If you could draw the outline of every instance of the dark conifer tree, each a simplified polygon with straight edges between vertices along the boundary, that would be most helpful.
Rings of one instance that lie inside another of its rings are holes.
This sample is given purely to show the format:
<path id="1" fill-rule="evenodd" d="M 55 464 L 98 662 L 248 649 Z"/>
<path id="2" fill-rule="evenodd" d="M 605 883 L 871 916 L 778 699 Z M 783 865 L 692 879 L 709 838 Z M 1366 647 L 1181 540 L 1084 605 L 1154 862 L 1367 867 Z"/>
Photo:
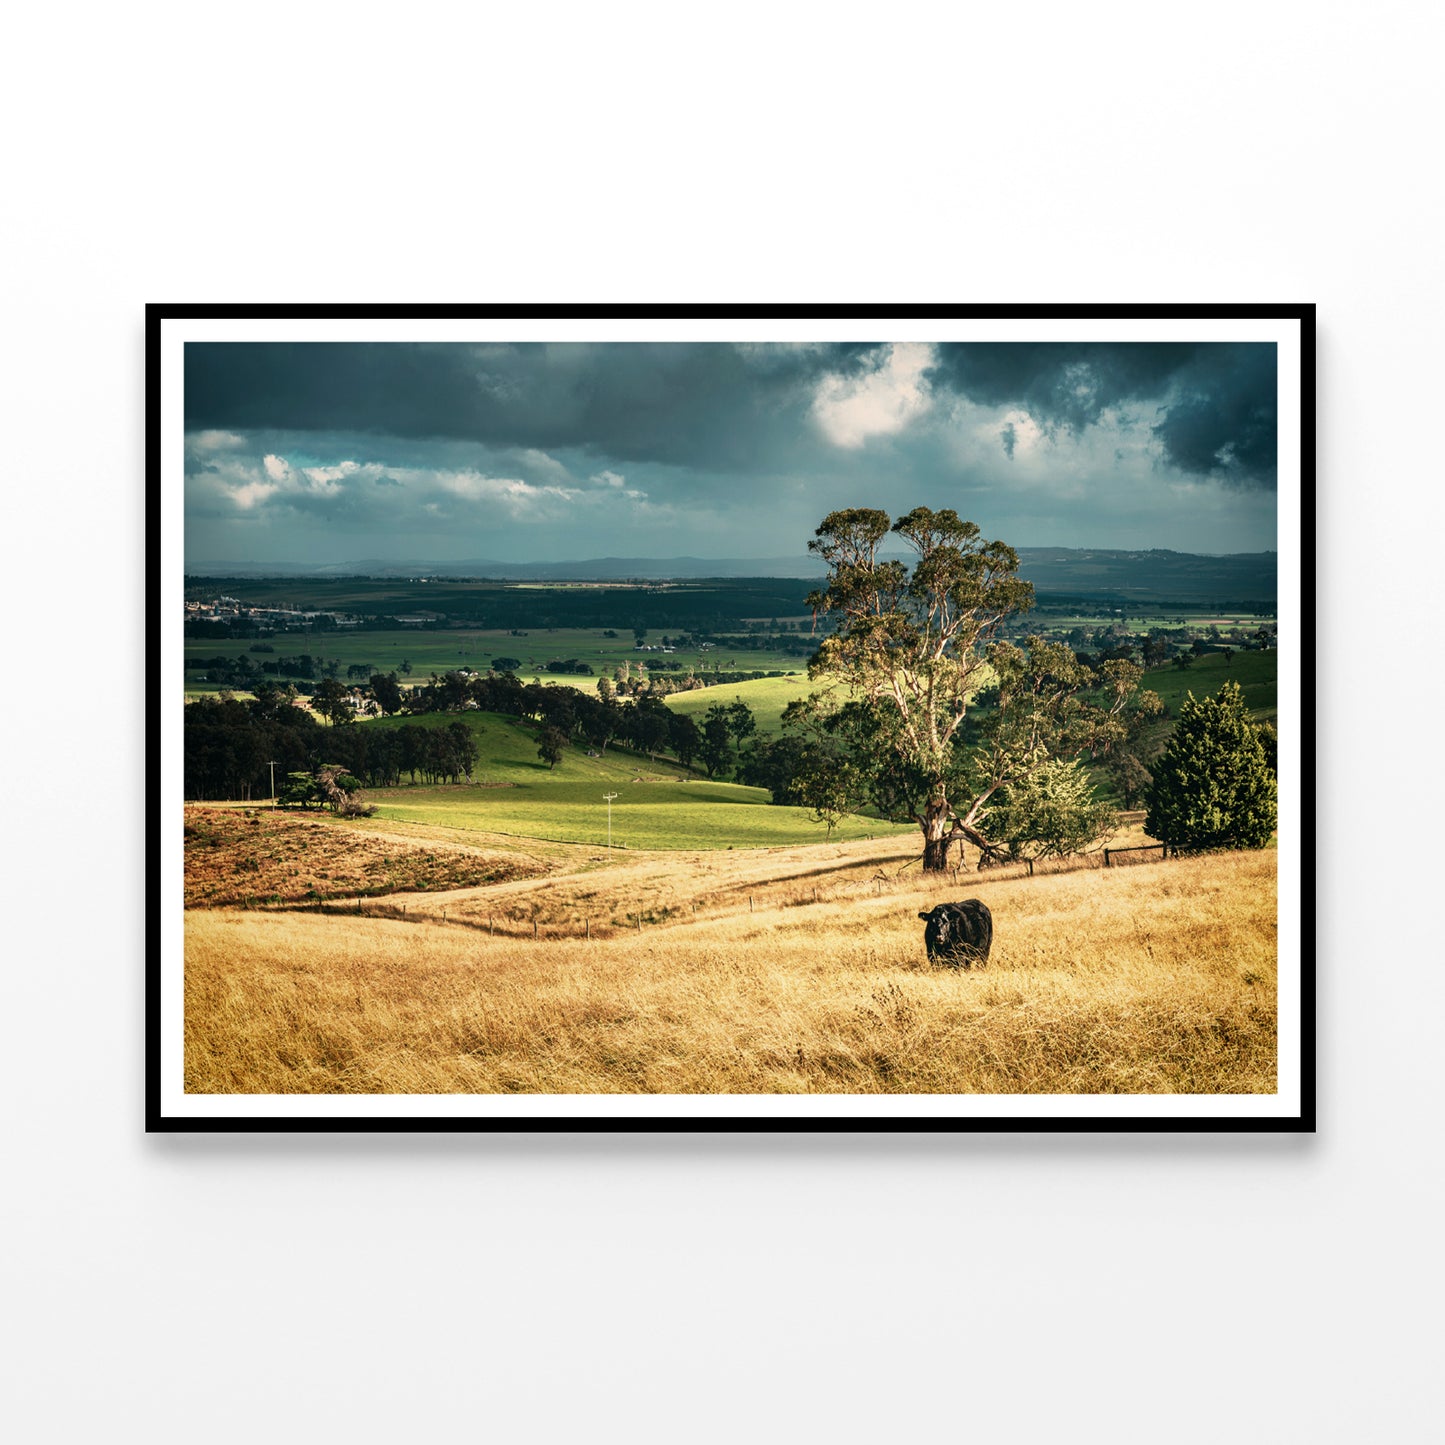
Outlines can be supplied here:
<path id="1" fill-rule="evenodd" d="M 1277 824 L 1277 783 L 1269 765 L 1259 729 L 1248 716 L 1239 684 L 1229 681 L 1211 698 L 1195 699 L 1192 692 L 1180 707 L 1179 719 L 1169 743 L 1153 768 L 1154 780 L 1147 794 L 1148 815 L 1144 826 L 1149 835 L 1182 851 L 1266 847 Z"/>

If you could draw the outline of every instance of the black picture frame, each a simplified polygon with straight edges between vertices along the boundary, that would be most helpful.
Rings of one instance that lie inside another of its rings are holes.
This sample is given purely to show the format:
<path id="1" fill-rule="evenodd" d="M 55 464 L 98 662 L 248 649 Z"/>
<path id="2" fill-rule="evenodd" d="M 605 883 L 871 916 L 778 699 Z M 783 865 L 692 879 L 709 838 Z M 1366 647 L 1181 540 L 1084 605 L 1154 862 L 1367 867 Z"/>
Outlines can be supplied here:
<path id="1" fill-rule="evenodd" d="M 1295 1133 L 1316 1131 L 1314 590 L 1315 586 L 1315 307 L 1310 304 L 1026 304 L 648 305 L 154 304 L 146 307 L 146 422 L 148 630 L 146 641 L 148 794 L 153 800 L 147 827 L 146 1120 L 147 1132 L 495 1132 L 1124 1133 Z M 306 1096 L 315 1107 L 283 1113 L 267 1095 L 251 1109 L 234 1095 L 226 1112 L 191 1112 L 165 1083 L 179 1044 L 174 989 L 177 968 L 173 843 L 180 824 L 164 779 L 170 759 L 163 721 L 174 695 L 174 679 L 165 675 L 163 639 L 177 621 L 168 611 L 165 585 L 174 567 L 177 500 L 169 447 L 174 442 L 177 333 L 222 336 L 228 325 L 313 327 L 319 340 L 333 323 L 528 325 L 573 321 L 646 327 L 652 323 L 798 324 L 942 322 L 965 327 L 1052 324 L 1126 325 L 1200 327 L 1273 325 L 1293 337 L 1289 377 L 1298 405 L 1282 419 L 1297 457 L 1297 515 L 1281 516 L 1281 556 L 1287 522 L 1293 558 L 1290 607 L 1301 661 L 1298 701 L 1286 725 L 1299 731 L 1293 816 L 1300 836 L 1288 841 L 1299 886 L 1288 905 L 1299 957 L 1279 960 L 1294 970 L 1297 1042 L 1291 1078 L 1282 1077 L 1280 1110 L 1242 1115 L 1218 1106 L 1170 1113 L 1167 1103 L 1131 1115 L 1056 1111 L 1023 1115 L 925 1113 L 882 1116 L 861 1110 L 827 1114 L 758 1112 L 753 1096 L 700 1096 L 737 1105 L 731 1109 L 696 1108 L 664 1113 L 572 1111 L 505 1115 L 477 1114 L 443 1113 L 432 1095 L 403 1113 L 377 1109 L 336 1115 L 320 1107 L 325 1096 Z"/>

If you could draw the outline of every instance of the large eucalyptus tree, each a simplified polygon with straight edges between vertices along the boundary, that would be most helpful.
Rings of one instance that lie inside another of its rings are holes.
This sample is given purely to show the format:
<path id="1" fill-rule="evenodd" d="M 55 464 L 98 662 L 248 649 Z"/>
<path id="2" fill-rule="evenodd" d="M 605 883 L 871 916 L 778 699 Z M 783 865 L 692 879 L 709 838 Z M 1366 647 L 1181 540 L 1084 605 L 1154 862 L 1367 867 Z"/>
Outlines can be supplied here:
<path id="1" fill-rule="evenodd" d="M 838 683 L 846 705 L 815 700 L 814 713 L 825 721 L 863 719 L 872 738 L 861 759 L 853 748 L 858 774 L 911 792 L 905 806 L 922 831 L 924 870 L 945 870 L 953 842 L 965 837 L 988 856 L 1001 850 L 985 831 L 989 801 L 1048 761 L 1103 752 L 1125 735 L 1122 714 L 1134 699 L 1142 669 L 1124 661 L 1108 662 L 1098 675 L 1080 663 L 1066 646 L 1033 636 L 1019 648 L 1000 636 L 1007 621 L 1033 607 L 1033 586 L 1018 576 L 1018 554 L 1003 542 L 982 540 L 979 527 L 952 511 L 918 507 L 893 523 L 883 510 L 851 507 L 826 516 L 808 547 L 828 564 L 827 583 L 807 600 L 829 628 L 809 666 L 810 677 Z M 891 534 L 903 540 L 916 556 L 914 562 L 879 558 L 880 547 Z M 965 731 L 965 722 L 977 696 L 986 690 L 990 703 L 978 728 Z"/>

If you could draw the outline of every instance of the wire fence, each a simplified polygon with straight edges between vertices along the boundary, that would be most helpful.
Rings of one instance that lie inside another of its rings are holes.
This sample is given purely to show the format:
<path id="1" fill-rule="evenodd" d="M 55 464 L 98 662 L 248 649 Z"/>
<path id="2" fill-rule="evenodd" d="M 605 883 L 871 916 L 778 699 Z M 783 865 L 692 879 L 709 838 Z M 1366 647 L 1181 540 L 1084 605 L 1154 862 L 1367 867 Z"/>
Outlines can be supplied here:
<path id="1" fill-rule="evenodd" d="M 1169 844 L 1152 844 L 1115 848 L 1103 848 L 1104 867 L 1114 867 L 1130 862 L 1145 862 L 1154 861 L 1153 855 L 1158 855 L 1160 861 L 1167 860 L 1173 855 Z M 1130 859 L 1125 855 L 1150 854 L 1149 858 Z"/>

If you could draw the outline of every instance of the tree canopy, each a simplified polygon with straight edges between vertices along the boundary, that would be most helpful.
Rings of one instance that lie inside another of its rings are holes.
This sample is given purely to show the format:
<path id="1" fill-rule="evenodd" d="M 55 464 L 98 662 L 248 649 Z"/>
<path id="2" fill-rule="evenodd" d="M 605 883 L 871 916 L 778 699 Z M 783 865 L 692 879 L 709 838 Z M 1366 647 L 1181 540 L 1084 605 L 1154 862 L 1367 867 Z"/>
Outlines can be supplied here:
<path id="1" fill-rule="evenodd" d="M 1019 646 L 1003 637 L 1006 622 L 1033 607 L 1033 586 L 1018 576 L 1018 554 L 1004 542 L 983 540 L 979 528 L 952 511 L 918 507 L 891 524 L 885 512 L 857 507 L 829 513 L 808 546 L 828 564 L 827 584 L 807 599 L 829 629 L 809 665 L 810 676 L 835 685 L 791 717 L 823 747 L 827 738 L 846 753 L 857 784 L 855 808 L 867 795 L 888 815 L 912 816 L 923 832 L 925 870 L 944 869 L 952 842 L 966 837 L 986 855 L 1003 856 L 1005 846 L 986 831 L 986 811 L 997 793 L 1020 784 L 1048 762 L 1103 754 L 1127 735 L 1129 711 L 1157 711 L 1158 699 L 1137 693 L 1142 670 L 1132 662 L 1112 658 L 1096 671 L 1082 664 L 1067 646 L 1032 635 Z M 879 555 L 889 535 L 899 538 L 916 556 L 913 564 Z M 823 801 L 831 814 L 840 806 L 836 777 Z"/>

